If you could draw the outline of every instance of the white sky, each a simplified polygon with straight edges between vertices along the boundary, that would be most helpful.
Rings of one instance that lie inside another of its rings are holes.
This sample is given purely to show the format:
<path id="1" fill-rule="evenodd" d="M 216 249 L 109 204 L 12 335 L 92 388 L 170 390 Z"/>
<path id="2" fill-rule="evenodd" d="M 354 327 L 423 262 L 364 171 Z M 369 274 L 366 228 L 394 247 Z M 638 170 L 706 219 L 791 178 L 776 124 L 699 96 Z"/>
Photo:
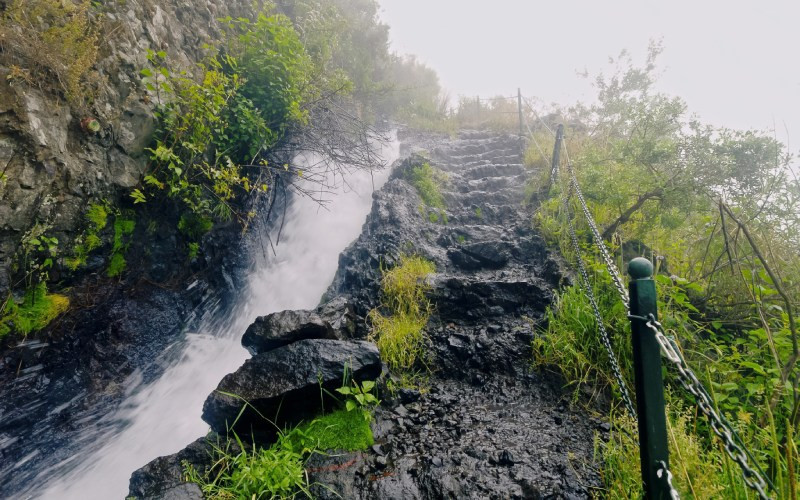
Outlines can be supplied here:
<path id="1" fill-rule="evenodd" d="M 587 80 L 577 76 L 577 71 L 588 70 L 591 76 L 608 67 L 608 58 L 627 48 L 638 66 L 643 64 L 649 40 L 662 38 L 664 50 L 658 62 L 662 75 L 657 86 L 661 91 L 684 98 L 691 111 L 712 124 L 738 128 L 772 129 L 774 123 L 779 140 L 789 143 L 794 152 L 800 144 L 800 0 L 605 0 L 483 0 L 380 0 L 382 18 L 389 26 L 393 50 L 415 55 L 438 72 L 442 85 L 455 95 L 513 95 L 520 86 L 524 95 L 537 97 L 547 103 L 571 104 L 577 100 L 590 101 L 594 94 Z"/>

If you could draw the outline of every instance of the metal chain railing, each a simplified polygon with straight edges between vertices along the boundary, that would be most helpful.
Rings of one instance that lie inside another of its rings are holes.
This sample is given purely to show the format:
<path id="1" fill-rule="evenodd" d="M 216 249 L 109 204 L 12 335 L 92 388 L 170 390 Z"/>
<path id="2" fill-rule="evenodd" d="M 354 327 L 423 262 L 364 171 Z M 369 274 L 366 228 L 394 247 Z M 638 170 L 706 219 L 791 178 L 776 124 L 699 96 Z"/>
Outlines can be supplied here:
<path id="1" fill-rule="evenodd" d="M 566 163 L 570 177 L 570 183 L 577 196 L 597 247 L 608 270 L 615 287 L 627 311 L 630 311 L 630 301 L 628 292 L 623 283 L 620 272 L 614 263 L 609 251 L 589 210 L 574 173 L 571 163 Z"/>
<path id="2" fill-rule="evenodd" d="M 566 212 L 570 235 L 573 245 L 576 257 L 577 266 L 582 278 L 583 287 L 592 307 L 601 339 L 609 358 L 613 375 L 619 387 L 622 399 L 628 413 L 635 418 L 636 414 L 635 408 L 629 392 L 616 356 L 612 348 L 610 337 L 604 325 L 604 321 L 595 298 L 592 286 L 587 272 L 581 256 L 581 252 L 576 233 L 570 215 L 568 199 L 569 195 L 563 199 L 563 201 Z"/>
<path id="3" fill-rule="evenodd" d="M 651 314 L 646 324 L 653 332 L 665 358 L 674 365 L 678 373 L 681 385 L 696 398 L 697 404 L 702 413 L 709 419 L 713 432 L 722 440 L 725 450 L 732 460 L 738 464 L 742 471 L 745 483 L 750 488 L 757 492 L 761 499 L 770 499 L 766 492 L 768 485 L 774 490 L 774 485 L 769 481 L 752 456 L 744 446 L 735 431 L 723 416 L 715 410 L 713 400 L 694 372 L 688 365 L 675 341 L 664 334 L 662 325 Z M 748 462 L 748 458 L 754 462 L 756 468 L 751 467 Z"/>
<path id="4" fill-rule="evenodd" d="M 661 479 L 665 480 L 669 490 L 670 500 L 679 500 L 680 496 L 677 490 L 673 487 L 672 480 L 673 476 L 666 463 L 662 461 L 658 462 L 659 468 L 657 472 L 657 476 Z"/>

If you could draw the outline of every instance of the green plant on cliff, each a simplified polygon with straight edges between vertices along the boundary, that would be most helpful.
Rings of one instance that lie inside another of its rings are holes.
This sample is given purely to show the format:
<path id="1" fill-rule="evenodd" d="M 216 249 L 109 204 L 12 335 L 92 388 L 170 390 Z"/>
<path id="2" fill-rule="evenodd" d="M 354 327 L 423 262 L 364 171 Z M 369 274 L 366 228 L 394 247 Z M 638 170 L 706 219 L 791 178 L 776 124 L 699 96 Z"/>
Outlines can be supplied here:
<path id="1" fill-rule="evenodd" d="M 108 277 L 116 277 L 122 274 L 127 265 L 125 255 L 132 241 L 130 237 L 135 229 L 136 224 L 135 219 L 130 215 L 119 212 L 115 215 L 115 219 L 113 227 L 114 231 L 113 242 L 109 264 L 106 273 Z"/>
<path id="2" fill-rule="evenodd" d="M 99 39 L 90 15 L 91 0 L 64 1 L 60 0 L 12 0 L 5 5 L 5 10 L 0 18 L 0 44 L 3 58 L 7 64 L 34 70 L 23 79 L 35 84 L 55 80 L 71 105 L 81 108 L 94 95 L 99 76 L 93 67 L 97 58 Z"/>
<path id="3" fill-rule="evenodd" d="M 40 283 L 27 290 L 21 302 L 17 303 L 10 294 L 3 303 L 0 303 L 0 338 L 12 332 L 16 332 L 25 335 L 40 330 L 69 308 L 69 299 L 63 295 L 47 293 L 46 283 Z"/>
<path id="4" fill-rule="evenodd" d="M 254 164 L 255 172 L 268 170 L 271 166 L 262 157 L 283 135 L 289 125 L 307 121 L 307 113 L 302 104 L 317 95 L 309 79 L 313 65 L 290 21 L 285 15 L 273 13 L 268 6 L 255 20 L 227 18 L 220 20 L 226 34 L 224 42 L 217 48 L 208 47 L 209 55 L 199 67 L 200 77 L 175 72 L 168 67 L 165 52 L 149 52 L 150 67 L 142 70 L 144 84 L 160 104 L 157 116 L 161 122 L 151 152 L 152 164 L 142 186 L 135 189 L 131 195 L 135 204 L 145 203 L 154 198 L 163 197 L 177 204 L 181 213 L 181 231 L 196 239 L 211 228 L 210 222 L 228 220 L 236 216 L 244 224 L 251 214 L 238 212 L 235 202 L 242 195 L 257 190 L 265 191 L 268 185 L 260 176 L 250 177 L 242 166 Z"/>
<path id="5" fill-rule="evenodd" d="M 91 203 L 85 217 L 87 223 L 87 227 L 79 237 L 74 241 L 73 255 L 65 259 L 65 263 L 69 269 L 74 271 L 86 264 L 86 260 L 91 252 L 99 247 L 102 243 L 100 236 L 100 232 L 107 226 L 108 218 L 108 208 L 105 203 Z"/>
<path id="6" fill-rule="evenodd" d="M 420 212 L 433 223 L 441 222 L 447 224 L 447 218 L 445 210 L 445 202 L 441 190 L 442 184 L 446 181 L 446 177 L 444 173 L 433 167 L 427 161 L 418 165 L 412 166 L 408 172 L 407 178 L 414 187 L 422 200 L 423 204 L 420 208 Z"/>
<path id="7" fill-rule="evenodd" d="M 382 294 L 381 306 L 369 312 L 368 317 L 372 327 L 369 338 L 377 344 L 381 357 L 393 371 L 412 371 L 419 368 L 419 363 L 426 367 L 429 360 L 425 343 L 426 339 L 424 331 L 432 310 L 432 305 L 425 294 L 431 288 L 425 281 L 428 275 L 435 272 L 435 264 L 419 256 L 403 255 L 392 269 L 384 269 L 381 286 Z"/>

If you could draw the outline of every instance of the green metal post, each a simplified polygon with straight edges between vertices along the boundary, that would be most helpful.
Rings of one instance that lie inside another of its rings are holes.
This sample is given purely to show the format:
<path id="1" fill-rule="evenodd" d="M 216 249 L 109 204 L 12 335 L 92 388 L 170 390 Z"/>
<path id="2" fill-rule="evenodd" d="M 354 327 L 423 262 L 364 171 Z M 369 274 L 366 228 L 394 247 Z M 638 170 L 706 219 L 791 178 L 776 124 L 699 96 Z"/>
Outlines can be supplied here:
<path id="1" fill-rule="evenodd" d="M 639 257 L 632 260 L 628 266 L 628 271 L 632 279 L 629 285 L 634 369 L 640 449 L 641 472 L 646 498 L 650 500 L 670 499 L 670 491 L 665 477 L 657 477 L 661 462 L 668 466 L 668 445 L 660 347 L 653 330 L 648 327 L 646 319 L 651 314 L 657 318 L 657 300 L 652 263 L 647 259 Z"/>

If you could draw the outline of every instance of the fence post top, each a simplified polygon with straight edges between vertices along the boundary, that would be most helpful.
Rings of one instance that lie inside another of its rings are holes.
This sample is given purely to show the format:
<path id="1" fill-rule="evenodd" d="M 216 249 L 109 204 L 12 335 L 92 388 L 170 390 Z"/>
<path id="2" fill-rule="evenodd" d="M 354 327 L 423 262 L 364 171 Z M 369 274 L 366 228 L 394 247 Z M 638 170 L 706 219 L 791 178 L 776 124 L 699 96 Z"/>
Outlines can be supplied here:
<path id="1" fill-rule="evenodd" d="M 636 280 L 652 278 L 654 268 L 652 263 L 648 259 L 641 257 L 636 257 L 629 262 L 628 267 L 628 272 L 631 277 Z"/>

